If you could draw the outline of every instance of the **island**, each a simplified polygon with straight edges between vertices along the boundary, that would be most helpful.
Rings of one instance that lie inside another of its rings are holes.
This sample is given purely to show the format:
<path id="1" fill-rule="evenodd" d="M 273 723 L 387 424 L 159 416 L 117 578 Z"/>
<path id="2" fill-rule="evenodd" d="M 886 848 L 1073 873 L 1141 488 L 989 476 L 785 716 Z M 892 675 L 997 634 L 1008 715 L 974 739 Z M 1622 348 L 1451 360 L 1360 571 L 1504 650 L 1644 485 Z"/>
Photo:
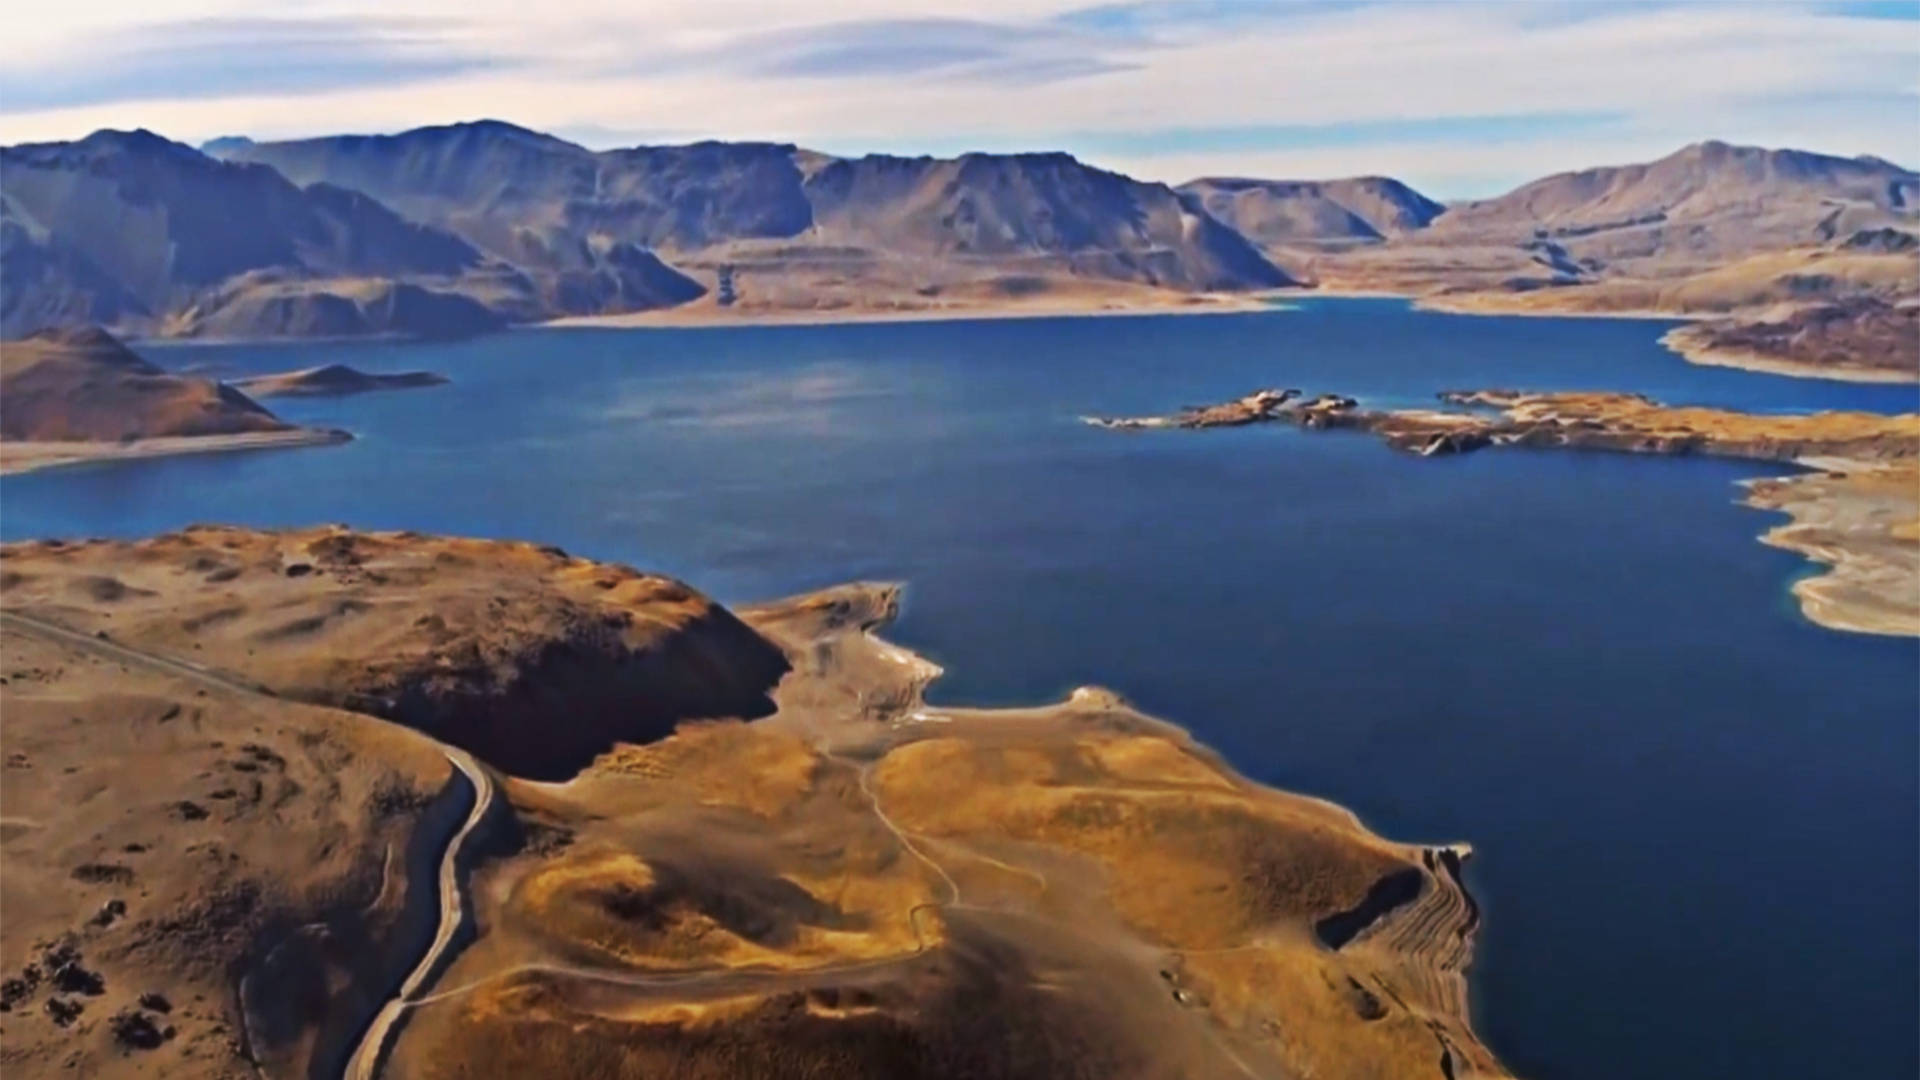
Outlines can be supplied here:
<path id="1" fill-rule="evenodd" d="M 342 396 L 382 390 L 420 388 L 447 384 L 446 376 L 426 371 L 413 371 L 385 374 L 366 373 L 343 364 L 331 364 L 282 373 L 247 377 L 233 380 L 233 385 L 256 397 L 277 396 Z"/>
<path id="2" fill-rule="evenodd" d="M 1371 1075 L 1441 1079 L 1508 1075 L 1471 1031 L 1465 981 L 1480 914 L 1461 882 L 1466 845 L 1389 842 L 1335 805 L 1254 784 L 1180 730 L 1090 686 L 1052 704 L 1002 710 L 933 706 L 924 695 L 941 668 L 877 636 L 899 605 L 899 587 L 863 582 L 732 612 L 678 581 L 532 544 L 329 527 L 277 533 L 208 525 L 140 541 L 20 542 L 0 548 L 8 780 L 0 795 L 9 852 L 4 998 L 10 1064 L 21 1069 L 74 1068 L 84 1075 L 702 1075 L 924 1077 Z"/>
<path id="3" fill-rule="evenodd" d="M 1834 629 L 1920 637 L 1920 440 L 1920 413 L 1892 415 L 1833 411 L 1799 415 L 1761 415 L 1714 408 L 1665 406 L 1643 395 L 1618 392 L 1445 391 L 1437 396 L 1446 409 L 1364 409 L 1354 398 L 1325 394 L 1309 398 L 1292 388 L 1261 390 L 1229 402 L 1147 417 L 1082 417 L 1088 424 L 1113 430 L 1198 429 L 1281 422 L 1307 429 L 1349 429 L 1372 433 L 1393 447 L 1424 457 L 1466 453 L 1490 447 L 1564 448 L 1676 455 L 1697 454 L 1799 464 L 1806 472 L 1748 483 L 1747 504 L 1785 512 L 1791 522 L 1768 532 L 1762 539 L 1828 565 L 1826 573 L 1799 579 L 1792 587 L 1809 619 Z"/>

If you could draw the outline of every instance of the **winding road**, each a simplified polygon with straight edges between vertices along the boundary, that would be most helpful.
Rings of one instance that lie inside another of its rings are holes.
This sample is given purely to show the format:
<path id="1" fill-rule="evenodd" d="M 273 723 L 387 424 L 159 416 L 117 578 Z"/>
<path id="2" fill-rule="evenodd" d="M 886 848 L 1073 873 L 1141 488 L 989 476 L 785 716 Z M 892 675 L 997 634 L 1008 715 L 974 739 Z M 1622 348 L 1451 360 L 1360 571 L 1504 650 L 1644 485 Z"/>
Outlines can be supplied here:
<path id="1" fill-rule="evenodd" d="M 465 750 L 443 744 L 439 747 L 473 795 L 465 821 L 446 846 L 440 859 L 437 883 L 439 914 L 435 934 L 394 996 L 387 1001 L 361 1037 L 343 1073 L 345 1080 L 372 1080 L 377 1076 L 397 1021 L 431 981 L 448 954 L 468 915 L 459 877 L 459 860 L 467 842 L 493 805 L 497 793 L 491 776 Z M 278 699 L 267 689 L 196 663 L 118 643 L 100 634 L 92 635 L 40 618 L 13 611 L 0 611 L 0 625 L 55 641 L 100 658 L 152 670 L 236 695 Z"/>
<path id="2" fill-rule="evenodd" d="M 443 852 L 439 867 L 437 891 L 440 913 L 435 936 L 398 991 L 373 1018 L 342 1073 L 346 1080 L 372 1080 L 377 1076 L 395 1026 L 409 1006 L 430 983 L 466 919 L 466 906 L 459 879 L 459 858 L 470 837 L 492 806 L 496 791 L 491 777 L 465 750 L 443 746 L 443 752 L 466 779 L 474 795 L 468 815 Z"/>
<path id="3" fill-rule="evenodd" d="M 497 792 L 492 776 L 463 749 L 440 746 L 461 781 L 472 791 L 468 814 L 441 854 L 436 890 L 439 912 L 435 934 L 397 991 L 381 1006 L 361 1036 L 343 1070 L 343 1080 L 377 1080 L 399 1023 L 411 1008 L 468 993 L 486 984 L 524 973 L 541 973 L 655 989 L 748 990 L 790 981 L 875 971 L 913 961 L 930 948 L 918 929 L 921 910 L 966 910 L 1054 922 L 1047 917 L 964 902 L 959 884 L 910 834 L 887 815 L 869 779 L 876 762 L 858 763 L 839 754 L 815 731 L 811 742 L 822 756 L 854 771 L 857 786 L 878 822 L 903 848 L 934 873 L 946 887 L 948 899 L 915 905 L 908 914 L 917 940 L 915 950 L 905 955 L 791 971 L 754 970 L 630 973 L 561 964 L 529 963 L 494 972 L 467 984 L 432 993 L 427 992 L 468 918 L 459 864 L 470 838 L 493 807 Z M 195 663 L 131 647 L 18 612 L 0 611 L 0 623 L 62 643 L 101 658 L 146 668 L 239 695 L 273 698 L 272 691 Z M 1048 886 L 1045 876 L 963 848 L 966 854 L 1030 877 L 1045 891 Z M 1257 1074 L 1209 1028 L 1208 1033 L 1222 1054 L 1248 1078 Z"/>

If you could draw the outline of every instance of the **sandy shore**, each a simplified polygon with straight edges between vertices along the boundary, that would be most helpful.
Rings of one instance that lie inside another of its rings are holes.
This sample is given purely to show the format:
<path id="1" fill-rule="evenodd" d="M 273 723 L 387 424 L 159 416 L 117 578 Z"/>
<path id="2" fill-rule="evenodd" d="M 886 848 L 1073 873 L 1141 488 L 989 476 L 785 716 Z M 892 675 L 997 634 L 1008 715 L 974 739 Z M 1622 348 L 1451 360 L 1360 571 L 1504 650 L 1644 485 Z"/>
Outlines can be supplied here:
<path id="1" fill-rule="evenodd" d="M 0 441 L 0 476 L 61 466 L 196 454 L 336 444 L 351 440 L 352 435 L 342 430 L 300 428 L 286 431 L 250 432 L 227 435 L 153 438 L 126 442 Z"/>
<path id="2" fill-rule="evenodd" d="M 1786 513 L 1791 520 L 1762 534 L 1761 542 L 1798 553 L 1827 569 L 1798 579 L 1791 588 L 1806 618 L 1830 629 L 1896 636 L 1920 637 L 1920 464 L 1910 461 L 1891 463 L 1848 459 L 1808 458 L 1798 462 L 1817 472 L 1745 481 L 1747 505 Z"/>
<path id="3" fill-rule="evenodd" d="M 531 325 L 542 328 L 641 328 L 652 327 L 699 328 L 742 326 L 790 326 L 1076 317 L 1257 313 L 1277 310 L 1279 299 L 1314 296 L 1309 290 L 1283 293 L 1239 294 L 1200 294 L 1175 300 L 1152 303 L 1119 303 L 1108 301 L 930 306 L 922 308 L 776 309 L 762 308 L 741 310 L 701 304 L 622 314 L 565 317 Z"/>
<path id="4" fill-rule="evenodd" d="M 1824 379 L 1860 383 L 1885 384 L 1915 383 L 1918 379 L 1914 373 L 1861 366 L 1832 366 L 1798 363 L 1743 350 L 1720 348 L 1693 343 L 1685 332 L 1690 327 L 1679 327 L 1662 336 L 1661 343 L 1691 363 L 1699 365 L 1725 367 L 1790 377 Z"/>
<path id="5" fill-rule="evenodd" d="M 1705 316 L 1653 309 L 1638 309 L 1598 310 L 1573 306 L 1557 306 L 1549 304 L 1514 304 L 1508 307 L 1502 298 L 1508 294 L 1475 293 L 1459 297 L 1408 294 L 1407 298 L 1419 309 L 1453 315 L 1646 320 L 1654 319 L 1692 321 Z M 1545 293 L 1524 293 L 1511 296 L 1536 296 Z"/>

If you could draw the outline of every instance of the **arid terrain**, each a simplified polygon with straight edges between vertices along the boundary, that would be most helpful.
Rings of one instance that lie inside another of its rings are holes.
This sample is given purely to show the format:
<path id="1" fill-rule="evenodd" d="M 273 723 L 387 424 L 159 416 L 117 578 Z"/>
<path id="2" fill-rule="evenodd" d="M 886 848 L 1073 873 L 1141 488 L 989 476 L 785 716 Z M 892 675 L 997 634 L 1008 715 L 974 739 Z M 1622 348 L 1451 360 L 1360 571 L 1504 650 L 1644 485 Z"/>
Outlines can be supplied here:
<path id="1" fill-rule="evenodd" d="M 348 438 L 344 432 L 299 427 L 283 422 L 235 388 L 215 381 L 169 374 L 145 361 L 98 327 L 43 331 L 0 347 L 0 473 L 93 460 L 331 443 Z"/>
<path id="2" fill-rule="evenodd" d="M 515 324 L 679 325 L 1260 308 L 1257 297 L 1304 292 L 1394 294 L 1457 312 L 1672 315 L 1715 320 L 1673 338 L 1688 358 L 1802 375 L 1920 379 L 1914 334 L 1866 311 L 1920 302 L 1920 175 L 1887 161 L 1701 141 L 1655 161 L 1553 174 L 1491 199 L 1445 205 L 1388 176 L 1317 180 L 1208 176 L 1172 188 L 1107 171 L 1060 153 L 837 157 L 786 144 L 709 142 L 598 151 L 508 123 L 482 120 L 376 136 L 336 136 L 281 142 L 224 139 L 198 150 L 140 130 L 0 149 L 0 253 L 11 286 L 0 300 L 0 335 L 92 323 L 144 335 L 215 339 L 473 335 Z M 87 223 L 109 205 L 139 227 L 95 231 Z"/>
<path id="3" fill-rule="evenodd" d="M 1829 412 L 1800 415 L 1760 415 L 1713 408 L 1664 406 L 1641 395 L 1613 392 L 1530 393 L 1510 390 L 1450 391 L 1439 396 L 1451 409 L 1371 410 L 1351 398 L 1328 393 L 1308 398 L 1293 389 L 1257 391 L 1240 399 L 1163 416 L 1084 418 L 1092 425 L 1116 430 L 1197 429 L 1277 422 L 1309 429 L 1349 429 L 1374 433 L 1393 447 L 1430 458 L 1494 447 L 1563 448 L 1677 455 L 1698 454 L 1800 464 L 1818 472 L 1752 482 L 1746 502 L 1786 513 L 1793 521 L 1767 533 L 1762 539 L 1828 565 L 1826 573 L 1800 580 L 1794 588 L 1809 619 L 1836 629 L 1920 637 L 1920 415 Z"/>
<path id="4" fill-rule="evenodd" d="M 939 669 L 872 635 L 895 611 L 896 588 L 854 585 L 731 614 L 679 583 L 529 545 L 323 528 L 282 534 L 202 527 L 141 542 L 19 543 L 5 548 L 6 874 L 8 1001 L 0 1057 L 10 1072 L 220 1076 L 252 1072 L 409 1076 L 1267 1076 L 1504 1076 L 1469 1028 L 1463 977 L 1479 915 L 1458 884 L 1464 846 L 1412 847 L 1377 838 L 1339 807 L 1254 786 L 1180 732 L 1091 687 L 1053 706 L 993 711 L 929 708 L 920 695 Z"/>
<path id="5" fill-rule="evenodd" d="M 1663 341 L 1691 361 L 1787 374 L 1875 382 L 1910 382 L 1920 370 L 1920 299 L 1895 304 L 1871 297 L 1857 297 L 1843 302 L 1797 307 L 1788 304 L 1778 310 L 1740 318 L 1700 321 L 1671 331 Z"/>

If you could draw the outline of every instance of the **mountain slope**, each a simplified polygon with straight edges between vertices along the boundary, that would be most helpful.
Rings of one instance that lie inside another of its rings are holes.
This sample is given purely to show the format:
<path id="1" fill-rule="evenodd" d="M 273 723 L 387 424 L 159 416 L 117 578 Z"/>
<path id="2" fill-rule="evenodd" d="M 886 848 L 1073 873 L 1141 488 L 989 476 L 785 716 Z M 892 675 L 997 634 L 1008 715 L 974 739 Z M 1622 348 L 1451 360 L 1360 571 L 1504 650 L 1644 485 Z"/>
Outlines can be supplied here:
<path id="1" fill-rule="evenodd" d="M 891 263 L 888 272 L 920 287 L 953 277 L 954 262 L 1001 262 L 1000 270 L 1042 270 L 1082 278 L 1194 289 L 1269 287 L 1289 281 L 1238 235 L 1168 188 L 1089 167 L 1064 154 L 968 155 L 956 159 L 869 157 L 845 160 L 772 143 L 702 143 L 596 152 L 504 123 L 479 122 L 373 137 L 340 137 L 236 147 L 234 159 L 269 164 L 299 182 L 325 182 L 358 188 L 394 207 L 458 233 L 485 250 L 522 265 L 589 266 L 577 253 L 595 243 L 661 251 L 697 266 L 714 267 L 738 258 L 756 259 L 756 274 L 806 274 L 823 262 Z M 907 260 L 936 259 L 945 266 L 907 268 Z"/>
<path id="2" fill-rule="evenodd" d="M 1455 207 L 1434 224 L 1429 240 L 1513 241 L 1536 235 L 1558 241 L 1584 255 L 1608 260 L 1668 256 L 1716 258 L 1772 249 L 1826 243 L 1861 229 L 1914 218 L 1920 203 L 1920 175 L 1878 159 L 1837 157 L 1795 150 L 1775 150 L 1710 141 L 1695 144 L 1651 163 L 1590 169 L 1545 177 L 1497 198 Z"/>
<path id="3" fill-rule="evenodd" d="M 200 297 L 266 271 L 288 291 L 299 294 L 310 283 L 334 278 L 452 280 L 480 268 L 482 255 L 459 237 L 403 219 L 364 193 L 321 183 L 301 189 L 265 166 L 221 162 L 147 132 L 100 131 L 79 142 L 0 147 L 0 186 L 5 192 L 0 249 L 8 276 L 4 331 L 11 337 L 45 326 L 95 319 L 147 330 Z M 399 324 L 379 327 L 384 331 L 408 331 Z"/>
<path id="4" fill-rule="evenodd" d="M 683 302 L 704 290 L 642 250 L 598 237 L 521 238 L 506 254 L 537 254 L 522 266 L 447 230 L 403 216 L 363 189 L 315 180 L 299 186 L 268 165 L 215 158 L 147 132 L 100 132 L 80 141 L 0 148 L 0 186 L 5 190 L 0 245 L 9 281 L 2 331 L 13 337 L 42 326 L 99 320 L 141 331 L 244 337 L 380 334 L 447 336 L 491 330 L 507 322 L 581 311 L 630 310 Z M 245 140 L 221 140 L 214 148 L 230 154 L 249 147 Z M 525 178 L 543 177 L 546 163 L 535 162 Z M 475 171 L 466 178 L 476 186 L 487 179 Z"/>
<path id="5" fill-rule="evenodd" d="M 116 442 L 133 439 L 204 436 L 291 430 L 289 426 L 237 390 L 215 381 L 172 375 L 142 359 L 100 328 L 89 327 L 45 332 L 7 345 L 0 357 L 0 438 L 11 440 Z"/>
<path id="6" fill-rule="evenodd" d="M 1179 192 L 1198 198 L 1207 212 L 1261 246 L 1297 243 L 1377 241 L 1423 229 L 1444 212 L 1445 207 L 1397 180 L 1385 177 L 1362 177 L 1323 181 L 1295 181 L 1217 177 L 1196 179 L 1178 187 Z"/>
<path id="7" fill-rule="evenodd" d="M 1882 160 L 1702 142 L 1651 162 L 1561 173 L 1524 184 L 1503 196 L 1450 207 L 1426 228 L 1377 244 L 1318 251 L 1290 264 L 1326 287 L 1425 294 L 1449 309 L 1479 311 L 1657 311 L 1684 314 L 1750 313 L 1775 303 L 1843 303 L 1864 297 L 1892 301 L 1920 295 L 1920 174 Z"/>
<path id="8" fill-rule="evenodd" d="M 55 246 L 71 251 L 111 274 L 118 284 L 150 310 L 161 308 L 194 290 L 262 267 L 290 267 L 316 274 L 455 274 L 479 262 L 478 252 L 456 237 L 409 222 L 364 195 L 334 186 L 296 187 L 270 168 L 221 162 L 150 133 L 102 131 L 77 142 L 0 147 L 0 170 L 11 214 L 44 230 Z"/>

